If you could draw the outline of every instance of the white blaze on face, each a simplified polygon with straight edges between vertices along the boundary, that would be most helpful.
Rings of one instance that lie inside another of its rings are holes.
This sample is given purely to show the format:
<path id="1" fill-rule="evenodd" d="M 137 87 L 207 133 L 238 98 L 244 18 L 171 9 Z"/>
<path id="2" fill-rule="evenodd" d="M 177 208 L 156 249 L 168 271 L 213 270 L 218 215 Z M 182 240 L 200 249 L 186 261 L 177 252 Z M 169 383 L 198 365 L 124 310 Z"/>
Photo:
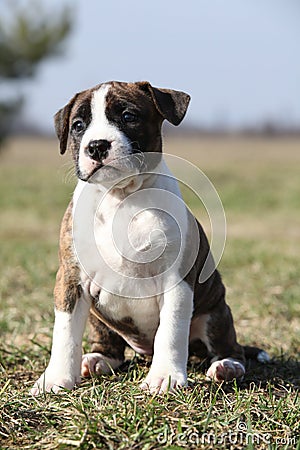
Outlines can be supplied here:
<path id="1" fill-rule="evenodd" d="M 91 111 L 92 119 L 83 136 L 80 147 L 79 154 L 79 170 L 83 176 L 87 176 L 98 166 L 97 162 L 92 160 L 87 154 L 86 151 L 90 142 L 96 140 L 106 140 L 112 145 L 108 151 L 108 157 L 102 161 L 106 164 L 113 160 L 130 154 L 131 145 L 125 134 L 119 130 L 117 126 L 108 122 L 106 115 L 106 97 L 108 92 L 111 87 L 109 84 L 103 84 L 98 90 L 94 91 L 91 101 Z"/>

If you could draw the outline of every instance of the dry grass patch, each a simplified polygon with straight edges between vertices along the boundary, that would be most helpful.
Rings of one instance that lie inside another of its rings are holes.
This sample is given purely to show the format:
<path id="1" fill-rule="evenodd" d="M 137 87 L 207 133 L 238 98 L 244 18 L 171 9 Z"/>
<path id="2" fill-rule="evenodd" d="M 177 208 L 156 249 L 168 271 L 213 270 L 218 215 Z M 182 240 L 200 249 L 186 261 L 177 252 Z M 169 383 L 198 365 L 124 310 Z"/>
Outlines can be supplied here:
<path id="1" fill-rule="evenodd" d="M 68 175 L 70 162 L 58 155 L 58 146 L 54 140 L 14 139 L 1 156 L 0 166 L 1 210 L 0 235 L 1 240 L 0 311 L 0 448 L 15 449 L 68 449 L 72 448 L 89 449 L 98 448 L 113 449 L 202 448 L 297 449 L 300 430 L 299 415 L 299 335 L 299 283 L 300 263 L 298 255 L 300 240 L 299 231 L 300 183 L 299 178 L 300 142 L 295 140 L 198 140 L 185 138 L 166 141 L 165 150 L 194 162 L 207 174 L 217 188 L 225 207 L 228 226 L 227 244 L 220 266 L 224 281 L 228 288 L 228 301 L 232 308 L 240 341 L 245 344 L 256 344 L 268 350 L 273 358 L 271 363 L 263 366 L 249 362 L 247 374 L 243 382 L 218 385 L 206 381 L 204 375 L 207 361 L 192 360 L 189 364 L 190 388 L 162 397 L 152 397 L 140 392 L 138 385 L 149 365 L 149 360 L 137 356 L 125 363 L 121 370 L 114 375 L 86 381 L 73 392 L 32 398 L 27 391 L 44 368 L 49 358 L 53 317 L 52 294 L 57 263 L 59 222 L 73 190 L 74 180 Z M 203 208 L 187 188 L 185 195 L 190 206 L 204 223 L 208 224 Z"/>

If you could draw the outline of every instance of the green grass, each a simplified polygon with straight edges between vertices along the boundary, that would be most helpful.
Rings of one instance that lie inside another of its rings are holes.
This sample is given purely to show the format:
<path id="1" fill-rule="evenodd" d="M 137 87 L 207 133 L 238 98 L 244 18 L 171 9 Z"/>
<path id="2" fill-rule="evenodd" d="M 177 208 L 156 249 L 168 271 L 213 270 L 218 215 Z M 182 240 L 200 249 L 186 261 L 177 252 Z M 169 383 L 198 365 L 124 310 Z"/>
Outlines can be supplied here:
<path id="1" fill-rule="evenodd" d="M 268 141 L 250 140 L 177 140 L 166 143 L 166 151 L 188 159 L 199 165 L 214 183 L 224 203 L 228 226 L 227 243 L 220 267 L 235 320 L 239 341 L 244 344 L 262 346 L 272 355 L 272 362 L 266 365 L 249 362 L 244 382 L 216 384 L 205 380 L 206 361 L 190 360 L 188 370 L 190 386 L 174 394 L 169 393 L 162 397 L 146 395 L 139 390 L 139 384 L 149 367 L 149 359 L 132 355 L 116 374 L 86 381 L 74 391 L 34 398 L 27 393 L 48 362 L 53 321 L 52 293 L 57 265 L 59 223 L 72 192 L 75 180 L 67 175 L 69 164 L 57 156 L 57 144 L 51 141 L 35 140 L 13 140 L 0 159 L 1 218 L 0 225 L 1 248 L 0 274 L 0 449 L 48 449 L 93 448 L 116 449 L 201 448 L 300 449 L 299 389 L 300 381 L 299 350 L 300 346 L 299 307 L 300 182 L 299 178 L 300 142 L 291 140 Z M 185 188 L 186 200 L 206 226 L 207 217 L 194 196 Z"/>

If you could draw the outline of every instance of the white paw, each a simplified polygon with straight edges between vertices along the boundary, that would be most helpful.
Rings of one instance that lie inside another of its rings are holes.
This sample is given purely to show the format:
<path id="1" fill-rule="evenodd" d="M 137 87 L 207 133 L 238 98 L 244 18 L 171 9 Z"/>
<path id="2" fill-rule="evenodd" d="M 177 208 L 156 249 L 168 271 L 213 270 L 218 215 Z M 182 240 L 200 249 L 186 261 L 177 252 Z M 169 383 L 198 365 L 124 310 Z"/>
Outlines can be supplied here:
<path id="1" fill-rule="evenodd" d="M 178 371 L 170 371 L 170 373 L 165 372 L 154 371 L 150 369 L 149 373 L 143 381 L 140 386 L 141 390 L 146 390 L 152 394 L 156 393 L 161 394 L 174 391 L 176 389 L 186 385 L 187 383 L 187 377 L 185 373 Z"/>
<path id="2" fill-rule="evenodd" d="M 122 360 L 110 358 L 106 357 L 100 353 L 88 353 L 82 356 L 81 373 L 82 377 L 89 377 L 93 374 L 99 375 L 102 374 L 108 374 L 112 372 L 122 364 Z"/>
<path id="3" fill-rule="evenodd" d="M 230 381 L 234 379 L 242 379 L 245 373 L 245 368 L 242 363 L 233 359 L 227 358 L 228 359 L 219 360 L 212 363 L 206 374 L 207 377 L 215 381 Z"/>
<path id="4" fill-rule="evenodd" d="M 257 358 L 257 360 L 261 363 L 268 363 L 272 360 L 271 359 L 268 353 L 262 350 L 258 353 Z"/>
<path id="5" fill-rule="evenodd" d="M 33 387 L 30 391 L 31 395 L 37 396 L 44 393 L 57 393 L 63 389 L 69 389 L 69 390 L 73 389 L 75 385 L 80 383 L 80 379 L 76 379 L 69 376 L 60 376 L 57 374 L 52 374 L 46 370 L 35 383 Z"/>

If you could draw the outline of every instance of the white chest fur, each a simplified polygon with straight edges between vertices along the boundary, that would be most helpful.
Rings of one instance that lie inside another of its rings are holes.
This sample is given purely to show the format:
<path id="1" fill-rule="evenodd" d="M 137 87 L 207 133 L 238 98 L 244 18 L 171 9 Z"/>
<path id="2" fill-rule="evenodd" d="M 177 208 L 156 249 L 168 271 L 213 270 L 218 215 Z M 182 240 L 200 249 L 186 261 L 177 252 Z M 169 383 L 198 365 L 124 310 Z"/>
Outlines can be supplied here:
<path id="1" fill-rule="evenodd" d="M 158 171 L 159 175 L 155 174 L 144 178 L 142 184 L 134 178 L 125 188 L 106 190 L 97 185 L 79 181 L 73 196 L 73 229 L 74 245 L 81 268 L 81 280 L 84 292 L 94 298 L 100 311 L 117 321 L 125 317 L 131 317 L 144 329 L 148 327 L 151 335 L 157 327 L 159 314 L 159 304 L 162 294 L 180 281 L 180 269 L 187 237 L 188 223 L 186 207 L 181 199 L 178 185 L 162 161 Z M 139 188 L 134 190 L 135 185 Z"/>

